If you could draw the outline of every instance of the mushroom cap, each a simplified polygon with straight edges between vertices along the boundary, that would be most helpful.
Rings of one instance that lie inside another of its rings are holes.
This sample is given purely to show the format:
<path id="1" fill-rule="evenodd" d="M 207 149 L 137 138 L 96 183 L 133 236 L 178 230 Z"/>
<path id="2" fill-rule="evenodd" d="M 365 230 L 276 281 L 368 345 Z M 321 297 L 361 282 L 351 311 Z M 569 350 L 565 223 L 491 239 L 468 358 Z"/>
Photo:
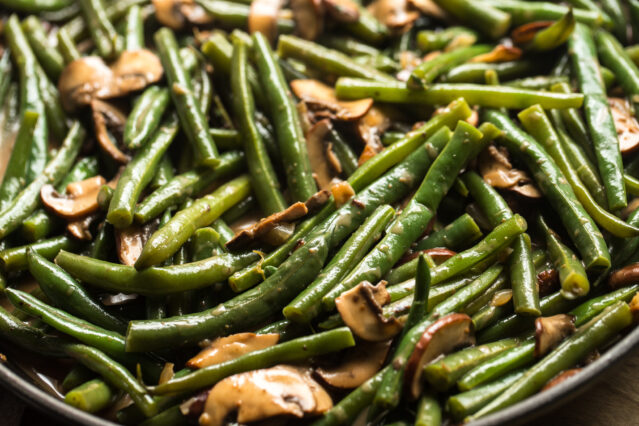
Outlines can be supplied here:
<path id="1" fill-rule="evenodd" d="M 293 93 L 300 99 L 307 104 L 308 108 L 319 118 L 328 118 L 340 121 L 352 121 L 360 119 L 369 111 L 373 104 L 373 98 L 366 98 L 353 101 L 341 101 L 336 97 L 335 89 L 315 79 L 297 79 L 290 82 Z"/>
<path id="2" fill-rule="evenodd" d="M 492 144 L 480 154 L 480 158 L 478 162 L 480 173 L 485 182 L 494 187 L 513 191 L 527 198 L 540 198 L 541 194 L 532 182 L 532 180 L 524 171 L 513 168 L 507 156 L 507 151 L 499 149 Z"/>
<path id="3" fill-rule="evenodd" d="M 574 323 L 576 317 L 566 314 L 560 314 L 548 317 L 539 317 L 535 319 L 535 344 L 534 357 L 540 357 L 544 355 L 562 341 L 566 337 L 573 333 L 576 329 Z"/>
<path id="4" fill-rule="evenodd" d="M 67 185 L 67 194 L 59 194 L 52 185 L 48 184 L 41 188 L 40 195 L 42 202 L 46 208 L 62 218 L 73 220 L 86 216 L 97 211 L 99 207 L 97 200 L 97 195 L 101 187 L 107 181 L 101 176 L 95 176 L 79 182 L 74 182 Z"/>
<path id="5" fill-rule="evenodd" d="M 290 366 L 282 365 L 273 368 L 257 370 L 230 376 L 216 384 L 209 393 L 203 412 L 199 420 L 201 426 L 222 426 L 226 418 L 232 411 L 237 411 L 237 422 L 243 423 L 261 420 L 280 415 L 288 415 L 300 418 L 307 414 L 317 414 L 325 412 L 332 407 L 332 401 L 324 389 L 312 379 L 306 370 Z"/>
<path id="6" fill-rule="evenodd" d="M 272 44 L 277 36 L 277 21 L 282 2 L 281 0 L 255 0 L 251 2 L 248 20 L 248 25 L 249 33 L 261 32 Z"/>
<path id="7" fill-rule="evenodd" d="M 351 0 L 324 0 L 323 3 L 327 13 L 335 20 L 338 22 L 349 23 L 357 22 L 360 15 L 358 4 Z"/>
<path id="8" fill-rule="evenodd" d="M 58 87 L 62 104 L 65 110 L 70 111 L 74 111 L 78 106 L 87 105 L 95 98 L 101 98 L 108 97 L 113 89 L 112 86 L 113 72 L 106 64 L 101 57 L 93 56 L 86 56 L 71 62 L 63 69 L 58 82 Z"/>
<path id="9" fill-rule="evenodd" d="M 508 46 L 502 44 L 498 45 L 490 52 L 476 56 L 468 62 L 475 62 L 494 63 L 499 62 L 514 61 L 520 59 L 523 53 L 521 49 L 513 46 Z"/>
<path id="10" fill-rule="evenodd" d="M 159 81 L 163 75 L 163 68 L 159 57 L 154 53 L 146 49 L 140 49 L 138 50 L 124 51 L 115 62 L 110 66 L 113 73 L 114 83 L 117 88 L 117 94 L 113 93 L 113 97 L 125 95 L 131 92 L 140 90 L 151 84 Z"/>
<path id="11" fill-rule="evenodd" d="M 635 151 L 639 146 L 639 124 L 634 116 L 628 103 L 625 99 L 610 97 L 609 96 L 608 101 L 617 133 L 620 149 L 623 154 L 627 154 Z"/>
<path id="12" fill-rule="evenodd" d="M 389 340 L 381 342 L 365 342 L 359 343 L 356 347 L 348 349 L 337 365 L 329 367 L 325 367 L 316 369 L 317 375 L 325 382 L 331 386 L 344 389 L 351 389 L 359 386 L 377 373 L 383 365 L 390 348 L 392 341 Z"/>
<path id="13" fill-rule="evenodd" d="M 472 319 L 467 314 L 454 313 L 445 316 L 439 319 L 432 324 L 425 330 L 406 364 L 405 377 L 406 382 L 411 398 L 416 399 L 421 394 L 422 386 L 422 382 L 421 378 L 425 366 L 432 361 L 441 355 L 446 354 L 459 347 L 475 344 Z"/>
<path id="14" fill-rule="evenodd" d="M 418 12 L 409 10 L 409 4 L 407 0 L 376 0 L 366 7 L 378 20 L 387 26 L 392 29 L 403 29 L 413 23 L 419 16 Z"/>
<path id="15" fill-rule="evenodd" d="M 324 27 L 324 2 L 321 0 L 291 0 L 290 5 L 293 14 L 293 18 L 296 24 L 296 29 L 300 37 L 309 40 L 314 40 L 322 34 Z"/>
<path id="16" fill-rule="evenodd" d="M 130 162 L 130 157 L 121 151 L 118 147 L 112 136 L 119 138 L 123 133 L 126 121 L 126 117 L 122 111 L 110 103 L 105 102 L 97 99 L 91 101 L 92 114 L 96 136 L 101 149 L 105 151 L 109 156 L 119 163 L 124 164 Z"/>
<path id="17" fill-rule="evenodd" d="M 375 286 L 365 281 L 359 284 L 352 289 L 341 294 L 335 301 L 337 309 L 343 321 L 352 331 L 355 335 L 364 340 L 375 342 L 385 341 L 388 340 L 400 332 L 402 327 L 401 323 L 394 318 L 386 318 L 383 314 L 382 306 L 390 301 L 390 297 L 385 288 L 385 284 L 381 282 Z"/>
<path id="18" fill-rule="evenodd" d="M 191 368 L 203 368 L 207 366 L 217 364 L 231 360 L 250 352 L 266 348 L 275 345 L 279 339 L 279 334 L 258 334 L 246 332 L 234 334 L 226 337 L 217 338 L 207 347 L 201 351 L 187 362 L 187 366 Z"/>

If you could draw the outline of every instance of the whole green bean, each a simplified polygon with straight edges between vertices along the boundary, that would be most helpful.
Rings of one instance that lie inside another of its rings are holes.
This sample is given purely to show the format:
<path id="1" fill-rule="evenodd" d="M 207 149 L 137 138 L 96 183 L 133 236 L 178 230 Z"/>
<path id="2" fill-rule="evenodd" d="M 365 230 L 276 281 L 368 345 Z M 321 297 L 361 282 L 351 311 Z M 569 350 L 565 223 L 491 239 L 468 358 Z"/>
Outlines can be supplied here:
<path id="1" fill-rule="evenodd" d="M 155 190 L 165 185 L 171 181 L 174 177 L 174 170 L 173 165 L 170 158 L 169 153 L 165 153 L 160 161 L 148 186 L 151 190 Z M 135 220 L 135 213 L 134 218 Z"/>
<path id="2" fill-rule="evenodd" d="M 125 23 L 125 33 L 124 48 L 128 51 L 143 49 L 145 45 L 144 28 L 144 22 L 140 6 L 138 5 L 134 5 L 126 12 Z"/>
<path id="3" fill-rule="evenodd" d="M 474 31 L 465 27 L 457 26 L 451 26 L 438 31 L 424 30 L 417 32 L 416 39 L 417 47 L 424 52 L 428 52 L 436 50 L 450 50 L 449 47 L 457 48 L 474 44 L 478 37 Z"/>
<path id="4" fill-rule="evenodd" d="M 100 56 L 109 59 L 115 58 L 123 49 L 123 40 L 113 26 L 106 12 L 104 5 L 101 0 L 79 0 L 78 3 L 85 19 L 92 39 Z"/>
<path id="5" fill-rule="evenodd" d="M 106 16 L 111 22 L 115 22 L 126 15 L 129 8 L 135 5 L 142 5 L 149 2 L 147 0 L 124 0 L 113 3 L 111 3 L 105 8 Z M 88 22 L 81 16 L 77 16 L 69 21 L 60 29 L 67 33 L 72 40 L 78 42 L 82 39 L 89 36 Z"/>
<path id="6" fill-rule="evenodd" d="M 617 80 L 623 88 L 625 95 L 629 97 L 634 106 L 637 102 L 633 99 L 639 94 L 639 69 L 631 59 L 620 43 L 614 36 L 603 30 L 600 30 L 595 33 L 595 38 L 597 47 L 597 51 L 604 65 L 612 70 Z M 625 32 L 626 27 L 625 24 L 623 27 Z"/>
<path id="7" fill-rule="evenodd" d="M 39 354 L 44 356 L 61 357 L 63 353 L 60 348 L 61 338 L 45 334 L 41 329 L 32 326 L 22 321 L 0 306 L 0 334 L 3 338 L 19 347 Z"/>
<path id="8" fill-rule="evenodd" d="M 623 44 L 627 44 L 628 40 L 628 21 L 627 12 L 624 8 L 619 0 L 600 0 L 601 8 L 611 19 L 613 23 L 613 30 L 617 39 Z"/>
<path id="9" fill-rule="evenodd" d="M 30 250 L 35 252 L 47 259 L 53 259 L 62 250 L 68 250 L 73 251 L 78 250 L 81 246 L 78 241 L 65 235 L 61 235 L 47 240 L 43 240 L 23 246 L 8 248 L 0 251 L 0 263 L 1 269 L 5 272 L 16 272 L 28 269 L 27 256 L 27 252 Z"/>
<path id="10" fill-rule="evenodd" d="M 426 88 L 442 74 L 446 72 L 452 68 L 469 60 L 476 56 L 489 52 L 491 49 L 491 45 L 476 45 L 472 46 L 459 48 L 452 51 L 443 53 L 430 60 L 422 62 L 413 69 L 407 82 L 407 87 L 417 89 L 422 88 Z"/>
<path id="11" fill-rule="evenodd" d="M 520 109 L 539 104 L 544 108 L 564 108 L 581 107 L 583 100 L 583 94 L 563 94 L 522 89 L 506 86 L 490 86 L 471 84 L 435 84 L 424 90 L 413 90 L 406 88 L 402 82 L 379 82 L 350 78 L 339 78 L 336 84 L 336 92 L 338 97 L 345 99 L 358 99 L 370 97 L 376 101 L 403 104 L 438 105 L 446 104 L 460 97 L 464 97 L 469 104 L 487 107 Z"/>
<path id="12" fill-rule="evenodd" d="M 81 55 L 73 39 L 66 28 L 64 26 L 58 30 L 57 34 L 58 48 L 60 53 L 64 60 L 64 64 L 67 65 L 73 61 L 80 58 Z"/>
<path id="13" fill-rule="evenodd" d="M 164 154 L 169 147 L 177 133 L 179 129 L 176 118 L 171 118 L 161 125 L 150 140 L 136 154 L 133 159 L 129 162 L 119 178 L 110 203 L 106 219 L 117 228 L 124 228 L 130 226 L 133 222 L 134 211 L 139 197 L 144 189 L 151 181 Z"/>
<path id="14" fill-rule="evenodd" d="M 525 76 L 538 71 L 539 63 L 526 59 L 497 63 L 486 63 L 480 62 L 463 64 L 453 68 L 441 78 L 443 82 L 452 83 L 483 83 L 485 80 L 485 73 L 490 70 L 495 72 L 501 81 L 506 81 Z"/>
<path id="15" fill-rule="evenodd" d="M 1 0 L 0 5 L 16 12 L 33 13 L 39 13 L 47 11 L 57 11 L 66 8 L 72 4 L 72 0 Z"/>
<path id="16" fill-rule="evenodd" d="M 142 147 L 157 128 L 168 105 L 169 99 L 169 90 L 165 88 L 161 88 L 157 86 L 149 86 L 135 102 L 133 108 L 126 121 L 124 130 L 123 139 L 124 144 L 130 149 L 134 149 Z"/>
<path id="17" fill-rule="evenodd" d="M 47 39 L 46 33 L 40 20 L 36 16 L 31 15 L 22 22 L 22 27 L 34 53 L 47 75 L 53 81 L 57 82 L 64 67 L 64 61 L 61 55 L 55 46 L 51 46 Z"/>
<path id="18" fill-rule="evenodd" d="M 215 168 L 220 162 L 214 141 L 209 132 L 209 125 L 195 95 L 191 79 L 182 64 L 175 35 L 169 28 L 164 27 L 156 32 L 154 37 L 160 58 L 162 62 L 170 90 L 170 94 L 177 111 L 182 129 L 186 134 L 195 152 L 197 164 Z"/>
<path id="19" fill-rule="evenodd" d="M 509 29 L 511 22 L 511 15 L 489 5 L 479 2 L 471 0 L 435 0 L 435 3 L 457 19 L 485 34 L 487 36 L 494 39 L 502 37 Z"/>
<path id="20" fill-rule="evenodd" d="M 531 41 L 525 44 L 525 48 L 528 50 L 542 52 L 554 49 L 565 43 L 570 35 L 574 30 L 576 22 L 572 8 L 561 18 L 548 27 L 537 32 L 534 36 Z"/>
<path id="21" fill-rule="evenodd" d="M 197 3 L 209 14 L 214 18 L 217 23 L 227 27 L 234 28 L 238 27 L 247 28 L 250 11 L 250 5 L 231 1 L 217 0 L 197 0 Z M 283 33 L 291 33 L 294 29 L 294 21 L 278 16 L 277 21 L 278 32 Z"/>
<path id="22" fill-rule="evenodd" d="M 569 8 L 565 6 L 554 3 L 540 1 L 530 2 L 522 0 L 482 0 L 483 4 L 490 5 L 496 8 L 510 14 L 512 19 L 512 25 L 517 26 L 536 21 L 555 21 L 559 20 L 569 12 Z M 577 22 L 590 26 L 597 26 L 604 25 L 609 26 L 614 25 L 611 19 L 607 15 L 603 15 L 597 11 L 580 9 L 572 9 Z"/>

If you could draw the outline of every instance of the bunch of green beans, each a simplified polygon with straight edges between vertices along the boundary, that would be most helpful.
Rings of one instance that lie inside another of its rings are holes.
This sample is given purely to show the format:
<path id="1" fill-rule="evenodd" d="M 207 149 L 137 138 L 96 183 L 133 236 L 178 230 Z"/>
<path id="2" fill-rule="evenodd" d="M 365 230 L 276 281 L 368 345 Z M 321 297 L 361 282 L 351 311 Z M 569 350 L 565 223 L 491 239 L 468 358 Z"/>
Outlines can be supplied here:
<path id="1" fill-rule="evenodd" d="M 422 3 L 399 2 L 389 14 L 387 0 L 371 0 L 363 4 L 323 0 L 319 3 L 231 0 L 159 1 L 139 0 L 0 0 L 0 173 L 0 339 L 9 364 L 29 350 L 65 372 L 59 391 L 68 405 L 95 415 L 114 412 L 122 425 L 228 424 L 289 419 L 315 425 L 350 425 L 360 418 L 373 425 L 408 424 L 427 426 L 480 420 L 534 395 L 622 338 L 639 316 L 639 145 L 637 115 L 639 88 L 639 1 L 571 0 L 568 6 L 552 2 L 517 0 L 438 0 Z M 226 402 L 228 386 L 244 395 Z"/>

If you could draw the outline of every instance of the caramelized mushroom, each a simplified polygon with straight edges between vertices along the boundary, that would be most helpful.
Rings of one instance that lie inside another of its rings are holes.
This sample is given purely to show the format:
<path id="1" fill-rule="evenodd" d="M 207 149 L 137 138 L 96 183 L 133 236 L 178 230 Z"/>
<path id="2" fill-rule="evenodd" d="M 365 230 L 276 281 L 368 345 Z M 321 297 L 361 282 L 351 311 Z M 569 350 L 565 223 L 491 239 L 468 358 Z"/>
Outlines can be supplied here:
<path id="1" fill-rule="evenodd" d="M 200 417 L 199 422 L 201 426 L 220 426 L 225 424 L 225 420 L 230 413 L 237 411 L 237 423 L 247 423 L 266 419 L 276 416 L 286 415 L 301 418 L 306 414 L 320 414 L 332 408 L 332 402 L 325 390 L 310 377 L 307 371 L 289 366 L 281 365 L 272 368 L 257 370 L 230 376 L 216 384 L 209 393 L 203 413 Z"/>
<path id="2" fill-rule="evenodd" d="M 325 147 L 324 140 L 331 128 L 330 121 L 326 119 L 318 122 L 312 126 L 306 135 L 306 141 L 312 172 L 318 186 L 321 190 L 329 189 L 335 176 L 325 156 Z"/>
<path id="3" fill-rule="evenodd" d="M 516 47 L 512 46 L 506 46 L 500 44 L 495 47 L 492 51 L 481 55 L 476 56 L 468 62 L 479 62 L 490 63 L 512 61 L 520 59 L 522 55 L 522 50 Z"/>
<path id="4" fill-rule="evenodd" d="M 574 316 L 566 314 L 559 314 L 548 317 L 539 317 L 535 319 L 535 344 L 534 357 L 540 357 L 544 355 L 562 341 L 566 337 L 573 333 L 575 330 L 574 322 L 575 320 Z"/>
<path id="5" fill-rule="evenodd" d="M 78 239 L 88 241 L 92 240 L 92 235 L 90 231 L 90 228 L 93 223 L 100 218 L 100 214 L 92 214 L 79 218 L 67 224 L 67 231 L 74 237 Z"/>
<path id="6" fill-rule="evenodd" d="M 392 29 L 403 30 L 409 27 L 419 16 L 419 12 L 407 10 L 409 9 L 408 0 L 374 0 L 367 8 L 371 14 L 377 18 L 381 22 Z"/>
<path id="7" fill-rule="evenodd" d="M 140 226 L 131 226 L 127 228 L 121 229 L 116 228 L 115 232 L 116 246 L 118 257 L 122 264 L 130 266 L 134 265 L 141 253 L 144 246 L 157 226 L 158 222 L 154 221 Z"/>
<path id="8" fill-rule="evenodd" d="M 296 202 L 283 211 L 275 213 L 265 218 L 260 219 L 257 223 L 240 231 L 231 240 L 226 243 L 226 247 L 233 250 L 247 245 L 270 232 L 279 225 L 292 222 L 306 215 L 309 210 L 305 203 L 300 202 Z"/>
<path id="9" fill-rule="evenodd" d="M 514 43 L 520 45 L 524 45 L 532 41 L 536 34 L 541 31 L 549 27 L 554 24 L 554 21 L 537 21 L 522 25 L 514 29 L 511 33 L 511 38 Z"/>
<path id="10" fill-rule="evenodd" d="M 282 0 L 256 0 L 251 2 L 248 20 L 248 28 L 250 33 L 259 32 L 263 33 L 265 37 L 273 43 L 277 36 L 277 21 L 280 8 L 282 4 Z"/>
<path id="11" fill-rule="evenodd" d="M 194 357 L 189 360 L 186 365 L 191 368 L 203 368 L 207 366 L 217 364 L 231 360 L 250 352 L 266 348 L 275 345 L 279 339 L 279 334 L 257 334 L 248 332 L 235 334 L 225 337 L 218 338 Z"/>
<path id="12" fill-rule="evenodd" d="M 305 201 L 305 205 L 306 205 L 310 213 L 317 211 L 324 206 L 329 199 L 331 194 L 328 190 L 320 190 L 314 194 L 307 200 Z"/>
<path id="13" fill-rule="evenodd" d="M 540 391 L 545 391 L 559 384 L 581 372 L 582 368 L 573 368 L 575 369 L 570 369 L 563 371 L 557 375 L 547 382 L 545 386 Z"/>
<path id="14" fill-rule="evenodd" d="M 341 294 L 335 301 L 337 309 L 342 319 L 355 335 L 364 340 L 375 342 L 385 341 L 391 338 L 400 332 L 402 327 L 401 323 L 395 318 L 386 318 L 383 314 L 382 306 L 390 301 L 390 296 L 386 290 L 384 282 L 381 282 L 375 286 L 368 282 L 364 281 L 353 288 Z"/>
<path id="15" fill-rule="evenodd" d="M 634 263 L 628 265 L 623 268 L 616 271 L 609 277 L 608 281 L 608 285 L 613 289 L 621 288 L 627 285 L 639 282 L 639 263 Z"/>
<path id="16" fill-rule="evenodd" d="M 624 99 L 609 97 L 608 101 L 616 128 L 621 152 L 625 154 L 633 152 L 639 147 L 639 124 L 634 116 L 628 103 Z"/>
<path id="17" fill-rule="evenodd" d="M 342 101 L 338 100 L 334 89 L 317 80 L 311 79 L 298 79 L 291 82 L 291 88 L 294 94 L 301 100 L 306 103 L 309 109 L 319 118 L 329 118 L 342 121 L 351 121 L 356 120 L 362 117 L 369 111 L 373 104 L 372 98 L 366 98 L 354 101 Z"/>
<path id="18" fill-rule="evenodd" d="M 291 0 L 290 5 L 298 34 L 303 38 L 309 40 L 314 40 L 320 36 L 323 31 L 324 25 L 324 2 L 321 0 Z"/>
<path id="19" fill-rule="evenodd" d="M 537 283 L 539 290 L 539 295 L 544 296 L 549 294 L 555 290 L 558 286 L 559 282 L 559 275 L 557 269 L 548 269 L 540 271 L 537 275 Z"/>
<path id="20" fill-rule="evenodd" d="M 445 21 L 449 21 L 450 18 L 446 11 L 437 4 L 432 0 L 409 0 L 413 7 L 417 9 L 422 13 L 427 16 L 433 17 Z"/>
<path id="21" fill-rule="evenodd" d="M 192 0 L 152 0 L 155 11 L 155 15 L 157 19 L 162 25 L 167 26 L 175 30 L 179 30 L 185 27 L 187 23 L 202 25 L 213 23 L 213 18 L 200 6 Z"/>
<path id="22" fill-rule="evenodd" d="M 48 184 L 43 186 L 40 192 L 41 199 L 45 207 L 59 216 L 69 220 L 77 219 L 92 213 L 98 210 L 97 194 L 102 186 L 106 183 L 105 179 L 101 176 L 97 176 L 80 181 L 72 183 L 67 186 L 67 193 L 63 195 L 59 194 L 52 185 Z"/>
<path id="23" fill-rule="evenodd" d="M 114 63 L 110 67 L 113 74 L 113 83 L 118 90 L 110 97 L 116 97 L 140 90 L 155 82 L 159 81 L 163 75 L 163 68 L 160 59 L 152 51 L 145 49 L 138 49 L 140 50 L 124 51 Z"/>
<path id="24" fill-rule="evenodd" d="M 358 4 L 351 0 L 324 0 L 323 3 L 327 13 L 337 22 L 348 23 L 358 22 L 360 14 Z"/>
<path id="25" fill-rule="evenodd" d="M 129 163 L 130 157 L 122 152 L 117 146 L 117 140 L 121 140 L 126 121 L 126 117 L 122 111 L 113 105 L 96 99 L 91 101 L 91 105 L 94 124 L 97 139 L 100 146 L 109 156 L 119 163 Z"/>
<path id="26" fill-rule="evenodd" d="M 334 198 L 337 209 L 338 208 L 345 204 L 349 200 L 355 195 L 355 191 L 347 181 L 342 181 L 331 186 L 331 192 Z"/>
<path id="27" fill-rule="evenodd" d="M 327 145 L 325 154 L 328 161 L 331 166 L 336 173 L 340 174 L 343 170 L 342 164 L 337 156 L 334 151 L 333 147 L 334 147 L 332 142 L 329 142 Z"/>
<path id="28" fill-rule="evenodd" d="M 208 389 L 199 393 L 180 404 L 179 408 L 182 415 L 188 419 L 192 420 L 193 423 L 196 423 L 198 418 L 202 413 L 204 409 L 209 393 L 209 389 Z"/>
<path id="29" fill-rule="evenodd" d="M 348 350 L 337 366 L 323 368 L 319 368 L 315 371 L 321 379 L 329 385 L 338 388 L 345 389 L 349 389 L 357 387 L 376 374 L 382 366 L 390 349 L 391 340 L 386 341 L 371 343 L 360 343 L 355 347 Z"/>
<path id="30" fill-rule="evenodd" d="M 405 379 L 409 392 L 410 396 L 414 399 L 418 398 L 421 393 L 422 385 L 422 373 L 426 365 L 441 355 L 447 354 L 457 348 L 474 344 L 475 340 L 473 332 L 472 320 L 467 314 L 453 313 L 439 319 L 428 327 L 423 334 L 406 364 Z"/>
<path id="31" fill-rule="evenodd" d="M 518 193 L 528 198 L 540 198 L 541 194 L 532 182 L 531 178 L 523 170 L 514 169 L 508 158 L 506 150 L 491 145 L 481 153 L 478 163 L 480 173 L 485 181 L 490 185 L 497 188 L 507 189 Z"/>
<path id="32" fill-rule="evenodd" d="M 513 295 L 512 289 L 505 289 L 496 292 L 491 299 L 490 305 L 494 306 L 499 307 L 511 302 Z"/>

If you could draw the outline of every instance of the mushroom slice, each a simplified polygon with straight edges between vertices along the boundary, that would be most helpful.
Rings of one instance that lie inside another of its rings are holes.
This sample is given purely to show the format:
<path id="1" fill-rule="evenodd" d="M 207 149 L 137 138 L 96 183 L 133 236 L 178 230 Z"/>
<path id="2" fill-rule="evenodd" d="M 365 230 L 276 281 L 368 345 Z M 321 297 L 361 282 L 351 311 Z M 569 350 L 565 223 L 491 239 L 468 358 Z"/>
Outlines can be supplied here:
<path id="1" fill-rule="evenodd" d="M 392 110 L 386 109 L 379 106 L 373 106 L 368 111 L 357 123 L 357 133 L 365 145 L 370 145 L 374 151 L 378 153 L 383 149 L 383 145 L 380 139 L 380 135 L 388 129 L 392 122 L 391 118 Z"/>
<path id="2" fill-rule="evenodd" d="M 433 17 L 445 21 L 449 21 L 450 17 L 447 12 L 432 0 L 409 0 L 413 7 L 420 11 L 422 13 L 427 16 Z"/>
<path id="3" fill-rule="evenodd" d="M 391 29 L 402 30 L 408 27 L 419 17 L 419 13 L 415 11 L 409 11 L 409 4 L 407 0 L 376 0 L 367 7 L 368 11 L 380 21 Z"/>
<path id="4" fill-rule="evenodd" d="M 256 0 L 251 2 L 248 20 L 248 28 L 250 33 L 259 32 L 263 33 L 270 42 L 273 43 L 277 36 L 277 22 L 279 11 L 282 5 L 282 0 Z"/>
<path id="5" fill-rule="evenodd" d="M 559 384 L 581 372 L 582 368 L 573 368 L 575 369 L 570 369 L 563 371 L 557 375 L 547 382 L 545 386 L 540 391 L 545 391 Z"/>
<path id="6" fill-rule="evenodd" d="M 290 5 L 298 34 L 303 38 L 309 40 L 315 40 L 320 36 L 324 28 L 324 3 L 320 0 L 291 0 Z"/>
<path id="7" fill-rule="evenodd" d="M 267 217 L 260 220 L 255 224 L 250 227 L 244 229 L 234 236 L 231 240 L 226 243 L 226 247 L 232 250 L 248 245 L 260 237 L 263 236 L 281 224 L 292 222 L 304 216 L 308 213 L 308 209 L 305 203 L 297 202 L 282 211 L 275 213 Z"/>
<path id="8" fill-rule="evenodd" d="M 332 142 L 329 142 L 326 148 L 325 154 L 328 161 L 331 166 L 336 173 L 340 174 L 343 170 L 342 164 L 337 156 L 334 151 L 334 146 Z"/>
<path id="9" fill-rule="evenodd" d="M 298 79 L 291 82 L 291 88 L 294 94 L 306 104 L 310 110 L 314 112 L 319 118 L 329 118 L 341 121 L 351 121 L 360 119 L 369 111 L 373 104 L 372 98 L 366 98 L 354 101 L 339 101 L 333 88 L 317 80 L 311 79 Z"/>
<path id="10" fill-rule="evenodd" d="M 400 332 L 402 327 L 401 323 L 394 318 L 386 318 L 383 314 L 382 306 L 390 301 L 390 297 L 385 287 L 385 283 L 381 282 L 375 286 L 365 280 L 352 289 L 341 294 L 335 301 L 337 309 L 343 321 L 352 331 L 356 335 L 363 340 L 375 342 L 385 341 L 391 338 Z"/>
<path id="11" fill-rule="evenodd" d="M 460 347 L 475 344 L 475 338 L 473 332 L 472 320 L 467 314 L 454 313 L 445 316 L 439 319 L 432 324 L 425 330 L 410 357 L 406 365 L 405 378 L 410 396 L 414 399 L 418 398 L 421 393 L 422 385 L 422 373 L 426 365 L 441 355 L 446 354 Z"/>
<path id="12" fill-rule="evenodd" d="M 511 289 L 505 289 L 496 292 L 491 299 L 490 305 L 497 307 L 502 306 L 512 301 L 513 293 Z"/>
<path id="13" fill-rule="evenodd" d="M 153 221 L 141 226 L 133 226 L 123 229 L 115 229 L 116 245 L 118 257 L 122 264 L 130 266 L 134 265 L 141 253 L 144 246 L 150 237 L 155 228 L 157 228 L 158 223 L 157 221 Z"/>
<path id="14" fill-rule="evenodd" d="M 206 390 L 199 393 L 180 404 L 179 409 L 183 416 L 191 420 L 195 423 L 204 410 L 204 407 L 209 394 L 209 389 Z"/>
<path id="15" fill-rule="evenodd" d="M 639 124 L 632 113 L 629 105 L 624 99 L 609 97 L 608 100 L 618 137 L 621 152 L 624 154 L 630 153 L 636 150 L 639 146 Z"/>
<path id="16" fill-rule="evenodd" d="M 350 0 L 324 0 L 323 3 L 327 12 L 336 22 L 349 23 L 358 22 L 360 14 L 358 4 Z"/>
<path id="17" fill-rule="evenodd" d="M 633 283 L 639 282 L 639 263 L 633 263 L 628 265 L 623 268 L 616 271 L 609 277 L 608 284 L 612 289 L 620 288 Z"/>
<path id="18" fill-rule="evenodd" d="M 199 25 L 205 25 L 213 22 L 213 18 L 200 6 L 192 0 L 152 0 L 155 11 L 155 15 L 157 19 L 161 24 L 169 27 L 175 30 L 179 30 L 185 27 L 187 22 Z"/>
<path id="19" fill-rule="evenodd" d="M 331 186 L 331 192 L 334 198 L 337 209 L 350 200 L 355 194 L 355 192 L 351 185 L 346 181 L 342 181 Z"/>
<path id="20" fill-rule="evenodd" d="M 513 191 L 528 198 L 540 198 L 541 194 L 532 182 L 531 178 L 524 171 L 513 168 L 509 160 L 505 149 L 496 147 L 491 145 L 481 153 L 478 163 L 480 173 L 485 181 L 490 185 L 494 187 Z"/>
<path id="21" fill-rule="evenodd" d="M 247 353 L 266 348 L 277 344 L 280 335 L 275 333 L 269 334 L 258 334 L 246 332 L 215 339 L 210 345 L 202 350 L 194 357 L 189 360 L 186 365 L 191 368 L 202 368 L 234 359 Z"/>
<path id="22" fill-rule="evenodd" d="M 575 319 L 574 316 L 566 314 L 559 314 L 548 317 L 540 317 L 535 319 L 535 345 L 534 356 L 537 358 L 544 355 L 562 341 L 566 337 L 573 333 L 576 329 L 574 323 Z"/>
<path id="23" fill-rule="evenodd" d="M 120 163 L 129 163 L 130 157 L 122 152 L 117 146 L 114 138 L 117 140 L 121 139 L 124 129 L 126 118 L 123 112 L 111 104 L 96 99 L 91 101 L 91 105 L 93 118 L 97 139 L 100 146 L 104 151 L 116 161 Z"/>
<path id="24" fill-rule="evenodd" d="M 306 199 L 305 203 L 310 213 L 317 211 L 324 206 L 329 199 L 331 194 L 328 190 L 321 190 L 313 194 L 307 201 Z"/>
<path id="25" fill-rule="evenodd" d="M 382 366 L 390 349 L 391 340 L 371 343 L 367 342 L 358 344 L 357 346 L 348 350 L 340 361 L 338 365 L 331 367 L 316 369 L 316 372 L 321 379 L 329 385 L 338 388 L 345 389 L 349 389 L 357 387 L 376 374 Z"/>
<path id="26" fill-rule="evenodd" d="M 113 74 L 113 83 L 118 90 L 109 97 L 122 96 L 131 92 L 140 90 L 155 82 L 159 81 L 163 75 L 163 68 L 160 60 L 156 54 L 146 49 L 138 49 L 140 50 L 124 51 L 114 63 L 110 67 Z"/>
<path id="27" fill-rule="evenodd" d="M 88 241 L 92 240 L 92 235 L 90 231 L 91 225 L 100 218 L 100 214 L 94 213 L 77 219 L 67 224 L 67 231 L 74 237 L 78 239 Z"/>
<path id="28" fill-rule="evenodd" d="M 522 50 L 516 47 L 512 46 L 504 46 L 506 45 L 498 45 L 490 52 L 473 57 L 469 62 L 477 62 L 490 63 L 501 62 L 514 61 L 520 59 L 522 55 Z"/>
<path id="29" fill-rule="evenodd" d="M 281 365 L 272 368 L 257 370 L 230 376 L 216 384 L 209 393 L 203 412 L 199 420 L 200 426 L 220 426 L 225 424 L 225 420 L 230 413 L 237 411 L 237 423 L 247 423 L 266 419 L 276 416 L 286 415 L 301 418 L 306 414 L 321 414 L 333 406 L 329 396 L 324 389 L 311 378 L 305 370 L 289 366 Z"/>
<path id="30" fill-rule="evenodd" d="M 306 135 L 306 141 L 312 172 L 318 186 L 321 190 L 329 189 L 333 180 L 336 176 L 326 158 L 325 153 L 325 145 L 324 140 L 331 128 L 331 123 L 327 118 L 318 122 L 310 128 Z"/>
<path id="31" fill-rule="evenodd" d="M 533 40 L 537 33 L 549 27 L 555 23 L 554 21 L 537 21 L 522 25 L 514 29 L 511 33 L 511 38 L 514 43 L 520 45 L 525 45 Z"/>
<path id="32" fill-rule="evenodd" d="M 557 270 L 553 268 L 549 269 L 543 270 L 537 274 L 536 278 L 540 296 L 544 296 L 549 294 L 555 290 L 558 286 L 559 282 L 559 275 Z"/>
<path id="33" fill-rule="evenodd" d="M 45 207 L 59 216 L 71 220 L 81 218 L 98 210 L 97 195 L 101 187 L 107 181 L 101 176 L 97 176 L 80 181 L 72 183 L 67 186 L 67 193 L 63 195 L 59 194 L 52 185 L 48 184 L 43 186 L 40 192 L 41 199 Z"/>
<path id="34" fill-rule="evenodd" d="M 102 58 L 95 56 L 88 56 L 73 61 L 63 69 L 58 82 L 58 87 L 60 94 L 62 104 L 65 110 L 69 111 L 73 111 L 79 106 L 87 105 L 95 98 L 100 98 L 109 97 L 115 89 L 112 84 L 113 80 L 113 71 L 105 63 Z"/>

